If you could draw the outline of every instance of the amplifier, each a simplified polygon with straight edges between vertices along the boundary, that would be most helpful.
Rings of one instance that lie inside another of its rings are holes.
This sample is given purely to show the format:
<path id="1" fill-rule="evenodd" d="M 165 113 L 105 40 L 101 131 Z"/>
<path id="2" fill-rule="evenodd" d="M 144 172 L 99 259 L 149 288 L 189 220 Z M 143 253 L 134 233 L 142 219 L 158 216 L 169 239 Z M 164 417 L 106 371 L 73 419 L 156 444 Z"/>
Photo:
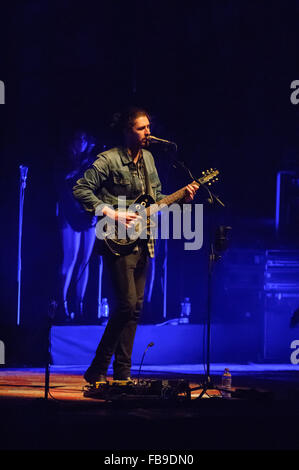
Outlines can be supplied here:
<path id="1" fill-rule="evenodd" d="M 299 171 L 281 171 L 277 174 L 276 197 L 276 219 L 275 217 L 276 232 L 281 236 L 286 238 L 286 240 L 290 241 L 290 239 L 296 240 L 298 237 L 297 233 L 294 227 L 298 227 L 299 223 Z"/>
<path id="2" fill-rule="evenodd" d="M 283 292 L 288 292 L 299 293 L 299 251 L 274 250 L 272 251 L 267 251 L 266 254 L 265 273 L 264 280 L 264 290 L 269 292 L 271 291 L 280 293 Z"/>
<path id="3" fill-rule="evenodd" d="M 290 326 L 291 318 L 294 312 L 299 306 L 299 292 L 267 292 L 265 295 L 264 333 L 264 359 L 268 361 L 290 363 L 290 356 L 292 351 L 290 347 L 291 343 L 295 340 L 299 340 L 299 326 L 293 328 Z"/>

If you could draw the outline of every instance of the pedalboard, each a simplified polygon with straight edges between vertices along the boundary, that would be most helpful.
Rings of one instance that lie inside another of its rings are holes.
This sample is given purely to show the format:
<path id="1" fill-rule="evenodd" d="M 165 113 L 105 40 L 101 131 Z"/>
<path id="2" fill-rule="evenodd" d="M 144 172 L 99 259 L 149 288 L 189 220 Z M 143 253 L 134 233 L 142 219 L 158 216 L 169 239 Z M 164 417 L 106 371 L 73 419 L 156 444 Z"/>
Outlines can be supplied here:
<path id="1" fill-rule="evenodd" d="M 134 379 L 130 381 L 115 381 L 97 382 L 93 385 L 86 385 L 83 389 L 83 397 L 98 399 L 107 401 L 134 400 L 140 399 L 145 400 L 169 401 L 186 400 L 191 400 L 191 391 L 188 381 L 182 379 L 176 380 L 163 380 L 143 379 L 138 381 Z"/>

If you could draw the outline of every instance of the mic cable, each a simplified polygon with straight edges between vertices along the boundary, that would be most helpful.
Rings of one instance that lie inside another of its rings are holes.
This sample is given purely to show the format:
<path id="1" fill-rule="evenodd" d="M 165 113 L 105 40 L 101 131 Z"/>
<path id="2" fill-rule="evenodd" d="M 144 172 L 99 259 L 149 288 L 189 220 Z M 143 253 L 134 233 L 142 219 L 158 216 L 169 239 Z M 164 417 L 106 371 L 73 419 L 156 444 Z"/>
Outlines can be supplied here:
<path id="1" fill-rule="evenodd" d="M 143 364 L 144 358 L 146 353 L 149 348 L 150 347 L 154 346 L 154 343 L 152 342 L 150 342 L 147 346 L 143 354 L 141 362 L 139 369 L 138 375 L 138 379 L 137 383 L 139 384 L 141 369 Z"/>

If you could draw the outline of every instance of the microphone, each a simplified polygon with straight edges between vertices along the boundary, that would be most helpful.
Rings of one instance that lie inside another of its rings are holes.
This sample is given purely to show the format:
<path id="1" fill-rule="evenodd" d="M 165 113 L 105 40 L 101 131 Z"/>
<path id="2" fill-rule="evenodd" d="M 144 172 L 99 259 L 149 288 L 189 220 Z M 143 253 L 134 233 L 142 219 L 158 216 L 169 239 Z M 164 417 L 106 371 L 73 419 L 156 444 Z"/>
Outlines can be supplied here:
<path id="1" fill-rule="evenodd" d="M 20 177 L 22 184 L 25 189 L 26 186 L 26 178 L 27 180 L 28 167 L 21 165 L 19 166 L 20 172 Z"/>
<path id="2" fill-rule="evenodd" d="M 177 144 L 173 142 L 163 139 L 150 135 L 147 139 L 149 143 L 155 144 L 155 143 L 159 144 L 174 145 L 176 148 L 177 146 Z"/>

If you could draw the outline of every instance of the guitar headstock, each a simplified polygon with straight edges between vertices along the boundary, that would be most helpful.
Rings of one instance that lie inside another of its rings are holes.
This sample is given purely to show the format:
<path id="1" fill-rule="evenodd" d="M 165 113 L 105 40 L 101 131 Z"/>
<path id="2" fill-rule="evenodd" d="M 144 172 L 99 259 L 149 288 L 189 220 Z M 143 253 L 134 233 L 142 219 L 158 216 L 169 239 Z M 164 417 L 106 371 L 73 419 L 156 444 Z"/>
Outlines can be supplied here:
<path id="1" fill-rule="evenodd" d="M 216 169 L 211 168 L 205 171 L 202 171 L 202 175 L 204 175 L 200 178 L 199 179 L 199 183 L 202 184 L 208 183 L 208 185 L 210 185 L 215 182 L 218 181 L 218 177 L 217 176 L 219 173 L 220 172 Z"/>

